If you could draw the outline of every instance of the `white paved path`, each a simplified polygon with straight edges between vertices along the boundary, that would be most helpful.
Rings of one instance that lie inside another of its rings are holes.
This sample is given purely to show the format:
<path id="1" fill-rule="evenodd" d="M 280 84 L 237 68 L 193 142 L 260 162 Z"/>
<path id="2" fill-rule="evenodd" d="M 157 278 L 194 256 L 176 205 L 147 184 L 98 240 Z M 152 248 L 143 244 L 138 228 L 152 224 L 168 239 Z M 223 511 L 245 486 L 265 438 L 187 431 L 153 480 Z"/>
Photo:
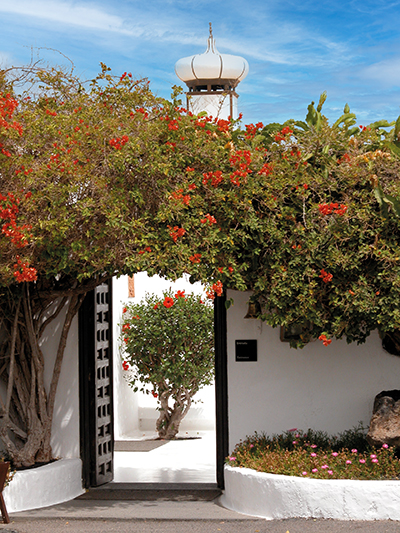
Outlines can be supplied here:
<path id="1" fill-rule="evenodd" d="M 114 482 L 151 483 L 216 483 L 216 447 L 215 432 L 211 432 L 187 433 L 184 437 L 194 436 L 199 438 L 171 441 L 149 452 L 114 452 Z M 144 439 L 150 436 L 145 434 L 140 438 Z"/>

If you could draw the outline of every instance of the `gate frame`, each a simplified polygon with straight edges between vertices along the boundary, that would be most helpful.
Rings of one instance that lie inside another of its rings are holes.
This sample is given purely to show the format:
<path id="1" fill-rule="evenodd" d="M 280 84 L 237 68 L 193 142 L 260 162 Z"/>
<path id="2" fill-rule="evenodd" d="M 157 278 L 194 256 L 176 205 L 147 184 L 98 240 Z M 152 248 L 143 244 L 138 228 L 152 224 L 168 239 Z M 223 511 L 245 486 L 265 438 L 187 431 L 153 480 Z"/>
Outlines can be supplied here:
<path id="1" fill-rule="evenodd" d="M 79 312 L 79 368 L 80 412 L 80 441 L 81 457 L 83 465 L 82 475 L 84 488 L 97 486 L 101 483 L 96 482 L 97 465 L 95 460 L 96 456 L 95 450 L 97 430 L 96 404 L 96 372 L 95 368 L 96 358 L 96 343 L 95 339 L 96 331 L 95 289 L 86 296 Z M 225 459 L 229 453 L 228 398 L 227 324 L 226 299 L 226 294 L 214 299 L 214 332 L 215 354 L 216 444 L 216 478 L 218 487 L 223 490 L 225 485 L 224 478 L 224 469 Z M 110 333 L 109 342 L 110 354 L 109 359 L 110 371 L 110 416 L 112 443 L 112 462 L 114 443 L 113 378 L 112 365 L 113 356 L 112 351 L 112 280 L 109 280 L 109 313 Z M 111 475 L 111 479 L 103 480 L 102 484 L 113 480 Z"/>

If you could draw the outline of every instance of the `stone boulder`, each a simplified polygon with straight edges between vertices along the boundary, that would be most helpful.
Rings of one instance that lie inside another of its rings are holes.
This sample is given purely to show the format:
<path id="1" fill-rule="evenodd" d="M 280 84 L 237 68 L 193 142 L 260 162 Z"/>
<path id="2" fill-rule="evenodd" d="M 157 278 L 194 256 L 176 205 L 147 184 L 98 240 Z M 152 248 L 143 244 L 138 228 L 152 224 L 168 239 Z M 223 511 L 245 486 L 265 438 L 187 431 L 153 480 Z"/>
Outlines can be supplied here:
<path id="1" fill-rule="evenodd" d="M 381 446 L 385 443 L 391 446 L 400 447 L 400 390 L 392 390 L 390 391 L 383 391 L 375 397 L 373 409 L 373 414 L 371 419 L 368 433 L 366 438 L 369 443 L 374 446 Z"/>

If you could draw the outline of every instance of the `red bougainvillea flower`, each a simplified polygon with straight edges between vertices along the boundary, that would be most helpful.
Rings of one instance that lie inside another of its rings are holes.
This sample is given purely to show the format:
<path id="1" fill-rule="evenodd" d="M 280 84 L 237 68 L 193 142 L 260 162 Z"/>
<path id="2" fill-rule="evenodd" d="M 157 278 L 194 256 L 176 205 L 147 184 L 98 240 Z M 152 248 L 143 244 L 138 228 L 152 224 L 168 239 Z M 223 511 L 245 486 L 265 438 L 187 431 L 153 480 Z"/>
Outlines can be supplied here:
<path id="1" fill-rule="evenodd" d="M 231 122 L 223 119 L 217 119 L 217 118 L 213 121 L 216 123 L 217 127 L 220 132 L 225 132 L 229 131 L 230 123 Z"/>
<path id="2" fill-rule="evenodd" d="M 124 313 L 128 312 L 127 311 L 127 307 L 124 307 L 122 311 Z"/>
<path id="3" fill-rule="evenodd" d="M 127 361 L 124 360 L 122 364 L 123 370 L 127 371 L 128 369 L 129 371 L 129 363 L 128 365 Z"/>
<path id="4" fill-rule="evenodd" d="M 209 299 L 213 299 L 215 298 L 215 294 L 218 296 L 222 296 L 223 292 L 223 285 L 221 281 L 218 281 L 214 283 L 209 291 L 206 291 L 206 295 Z"/>
<path id="5" fill-rule="evenodd" d="M 266 162 L 258 173 L 260 175 L 268 176 L 273 171 L 273 167 L 271 164 L 267 163 Z"/>
<path id="6" fill-rule="evenodd" d="M 114 149 L 119 150 L 129 141 L 129 137 L 125 135 L 120 138 L 116 138 L 110 139 L 109 143 Z M 76 128 L 75 129 L 77 132 Z"/>
<path id="7" fill-rule="evenodd" d="M 167 227 L 170 229 L 170 235 L 175 243 L 179 237 L 183 237 L 183 236 L 186 232 L 187 231 L 183 228 L 179 228 L 178 226 L 174 226 L 173 228 L 170 226 Z"/>
<path id="8" fill-rule="evenodd" d="M 201 259 L 201 254 L 195 254 L 191 256 L 190 255 L 189 260 L 193 263 L 200 263 Z"/>
<path id="9" fill-rule="evenodd" d="M 292 131 L 288 126 L 285 126 L 280 132 L 275 135 L 275 141 L 278 142 L 283 141 L 281 140 L 286 140 L 286 135 L 289 135 L 293 133 L 293 129 Z"/>
<path id="10" fill-rule="evenodd" d="M 159 303 L 157 303 L 154 305 L 154 309 L 157 310 L 159 305 Z"/>
<path id="11" fill-rule="evenodd" d="M 217 295 L 218 296 L 222 296 L 223 292 L 223 285 L 221 281 L 218 281 L 212 285 L 212 287 Z"/>
<path id="12" fill-rule="evenodd" d="M 346 153 L 345 153 L 342 158 L 338 158 L 337 163 L 337 164 L 341 164 L 343 162 L 350 162 L 350 156 Z"/>
<path id="13" fill-rule="evenodd" d="M 323 269 L 322 268 L 319 277 L 323 279 L 321 280 L 325 283 L 327 283 L 331 281 L 333 277 L 333 275 L 332 274 L 327 272 Z"/>
<path id="14" fill-rule="evenodd" d="M 342 216 L 345 214 L 348 208 L 347 206 L 343 204 L 333 203 L 328 204 L 324 203 L 325 204 L 321 204 L 317 207 L 322 215 L 329 215 L 333 213 Z"/>
<path id="15" fill-rule="evenodd" d="M 207 213 L 204 219 L 201 219 L 201 223 L 204 224 L 208 221 L 210 225 L 215 224 L 216 224 L 217 221 L 216 221 L 215 217 Z"/>
<path id="16" fill-rule="evenodd" d="M 153 390 L 152 389 L 151 393 L 155 399 L 156 398 L 158 397 L 158 394 Z"/>
<path id="17" fill-rule="evenodd" d="M 37 272 L 35 268 L 28 266 L 28 263 L 23 263 L 17 255 L 17 262 L 14 266 L 15 269 L 14 274 L 15 277 L 18 282 L 31 282 L 37 280 Z"/>
<path id="18" fill-rule="evenodd" d="M 190 199 L 191 199 L 190 195 L 184 195 L 183 193 L 183 189 L 178 189 L 178 190 L 172 193 L 170 197 L 172 199 L 178 200 L 182 201 L 185 205 L 189 205 L 190 203 Z"/>
<path id="19" fill-rule="evenodd" d="M 218 186 L 223 180 L 223 175 L 221 171 L 214 171 L 216 172 L 203 173 L 203 177 L 202 184 L 207 185 L 209 181 L 211 181 L 211 185 L 214 187 Z"/>
<path id="20" fill-rule="evenodd" d="M 185 298 L 185 293 L 184 289 L 182 292 L 182 290 L 178 290 L 176 294 L 175 293 L 175 298 Z"/>
<path id="21" fill-rule="evenodd" d="M 322 341 L 324 346 L 329 346 L 327 345 L 331 344 L 332 340 L 327 338 L 326 335 L 323 334 L 319 336 L 319 340 L 321 340 Z"/>
<path id="22" fill-rule="evenodd" d="M 174 304 L 174 300 L 172 298 L 168 297 L 166 297 L 163 303 L 163 305 L 167 308 L 171 308 Z"/>
<path id="23" fill-rule="evenodd" d="M 128 330 L 130 329 L 130 325 L 128 324 L 124 324 L 122 327 L 122 329 L 123 331 Z"/>
<path id="24" fill-rule="evenodd" d="M 146 247 L 145 249 L 138 252 L 140 254 L 144 254 L 146 252 L 150 252 L 152 251 L 150 247 Z"/>

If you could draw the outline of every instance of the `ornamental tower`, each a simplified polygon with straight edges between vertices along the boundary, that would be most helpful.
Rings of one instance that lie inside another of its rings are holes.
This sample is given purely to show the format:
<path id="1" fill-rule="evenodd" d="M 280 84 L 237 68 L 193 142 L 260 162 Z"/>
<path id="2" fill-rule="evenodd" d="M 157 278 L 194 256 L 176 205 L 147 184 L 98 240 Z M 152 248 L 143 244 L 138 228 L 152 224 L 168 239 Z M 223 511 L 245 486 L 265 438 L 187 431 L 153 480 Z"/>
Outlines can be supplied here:
<path id="1" fill-rule="evenodd" d="M 226 119 L 230 116 L 235 119 L 238 117 L 237 104 L 238 95 L 235 90 L 239 82 L 247 76 L 249 69 L 248 62 L 243 57 L 226 54 L 220 54 L 216 48 L 210 22 L 210 32 L 207 49 L 203 54 L 199 54 L 181 59 L 175 64 L 175 71 L 177 75 L 188 86 L 187 97 L 187 109 L 196 114 L 205 111 L 211 116 Z"/>

